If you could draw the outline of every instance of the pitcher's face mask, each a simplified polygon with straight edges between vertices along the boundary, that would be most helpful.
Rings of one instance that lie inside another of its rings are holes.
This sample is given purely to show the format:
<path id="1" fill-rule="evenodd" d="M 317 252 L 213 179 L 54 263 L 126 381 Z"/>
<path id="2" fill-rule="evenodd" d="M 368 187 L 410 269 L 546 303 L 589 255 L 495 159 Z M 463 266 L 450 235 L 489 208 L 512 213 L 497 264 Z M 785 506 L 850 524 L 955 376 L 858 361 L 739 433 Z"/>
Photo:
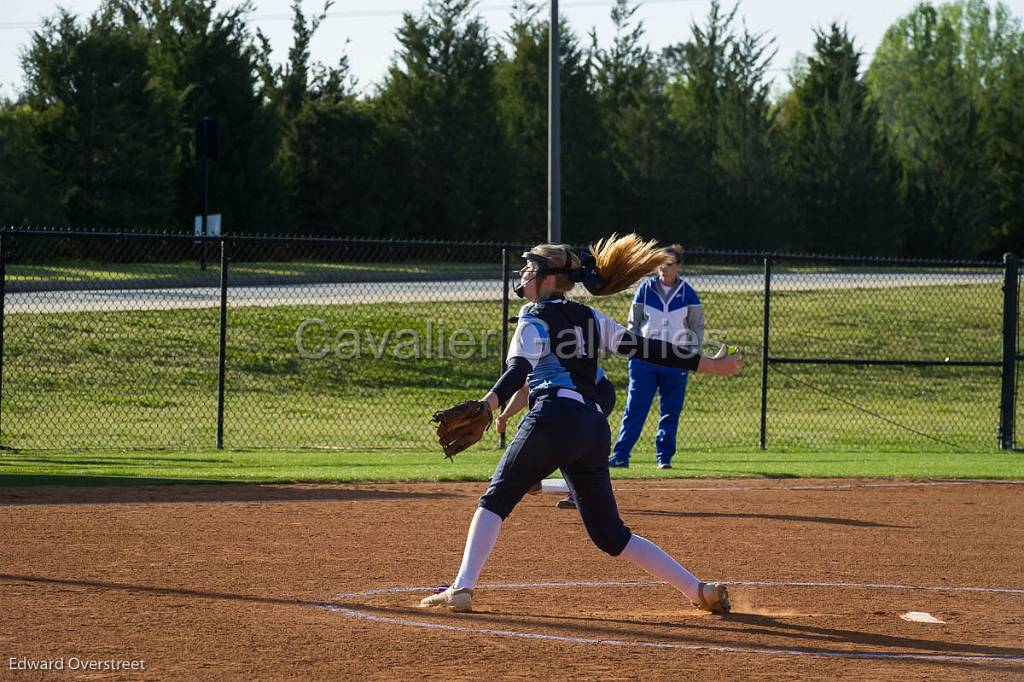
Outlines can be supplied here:
<path id="1" fill-rule="evenodd" d="M 525 286 L 530 282 L 535 280 L 539 275 L 539 271 L 528 265 L 513 275 L 513 281 L 512 288 L 517 297 L 521 298 L 525 298 Z"/>
<path id="2" fill-rule="evenodd" d="M 513 290 L 519 298 L 525 298 L 525 286 L 540 277 L 551 274 L 567 274 L 570 272 L 569 268 L 554 268 L 550 267 L 548 260 L 542 256 L 528 251 L 523 253 L 522 256 L 527 261 L 527 265 L 516 274 L 517 280 L 513 282 Z"/>

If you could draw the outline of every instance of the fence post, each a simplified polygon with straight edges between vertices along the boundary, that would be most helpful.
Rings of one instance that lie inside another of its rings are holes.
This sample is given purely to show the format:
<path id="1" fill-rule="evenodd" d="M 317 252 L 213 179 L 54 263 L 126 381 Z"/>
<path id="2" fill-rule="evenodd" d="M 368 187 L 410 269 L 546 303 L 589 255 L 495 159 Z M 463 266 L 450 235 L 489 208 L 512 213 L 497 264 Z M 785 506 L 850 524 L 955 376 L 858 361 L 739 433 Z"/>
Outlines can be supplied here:
<path id="1" fill-rule="evenodd" d="M 509 290 L 509 281 L 510 277 L 509 268 L 509 258 L 507 248 L 502 248 L 502 278 L 503 284 L 501 329 L 502 340 L 499 355 L 500 366 L 499 371 L 499 375 L 503 373 L 505 369 L 505 355 L 508 345 Z M 499 448 L 504 449 L 506 444 L 506 435 L 504 432 L 499 435 Z M 500 408 L 503 410 L 505 406 L 503 403 Z"/>
<path id="2" fill-rule="evenodd" d="M 217 424 L 217 449 L 223 449 L 225 380 L 226 352 L 227 300 L 228 270 L 227 240 L 222 237 L 220 241 L 221 252 L 220 257 L 220 287 L 221 291 L 220 310 L 219 366 L 218 391 Z"/>
<path id="3" fill-rule="evenodd" d="M 764 296 L 763 319 L 762 356 L 761 383 L 761 410 L 759 440 L 759 448 L 762 450 L 766 449 L 767 392 L 769 357 L 770 304 L 772 264 L 770 256 L 765 256 L 764 261 Z"/>
<path id="4" fill-rule="evenodd" d="M 1013 450 L 1015 442 L 1015 393 L 1017 356 L 1018 288 L 1019 263 L 1017 257 L 1010 252 L 1004 255 L 1003 314 L 1003 339 L 999 441 L 1001 449 Z"/>
<path id="5" fill-rule="evenodd" d="M 0 232 L 0 443 L 2 443 L 3 383 L 4 339 L 5 313 L 6 283 L 6 256 L 5 252 L 9 237 L 5 238 L 4 232 Z"/>

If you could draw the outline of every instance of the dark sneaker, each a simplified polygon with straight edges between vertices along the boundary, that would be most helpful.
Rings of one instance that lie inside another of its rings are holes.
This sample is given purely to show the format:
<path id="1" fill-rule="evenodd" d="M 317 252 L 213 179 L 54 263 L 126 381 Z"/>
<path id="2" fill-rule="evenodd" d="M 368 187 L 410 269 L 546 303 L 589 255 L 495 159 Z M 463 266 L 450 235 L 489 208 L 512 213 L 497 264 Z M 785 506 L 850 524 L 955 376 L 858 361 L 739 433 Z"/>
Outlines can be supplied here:
<path id="1" fill-rule="evenodd" d="M 613 456 L 609 458 L 608 463 L 609 468 L 629 468 L 629 460 L 622 460 L 618 459 Z"/>
<path id="2" fill-rule="evenodd" d="M 564 499 L 560 500 L 556 503 L 556 507 L 560 509 L 577 509 L 577 505 L 575 500 L 573 496 L 569 493 Z"/>

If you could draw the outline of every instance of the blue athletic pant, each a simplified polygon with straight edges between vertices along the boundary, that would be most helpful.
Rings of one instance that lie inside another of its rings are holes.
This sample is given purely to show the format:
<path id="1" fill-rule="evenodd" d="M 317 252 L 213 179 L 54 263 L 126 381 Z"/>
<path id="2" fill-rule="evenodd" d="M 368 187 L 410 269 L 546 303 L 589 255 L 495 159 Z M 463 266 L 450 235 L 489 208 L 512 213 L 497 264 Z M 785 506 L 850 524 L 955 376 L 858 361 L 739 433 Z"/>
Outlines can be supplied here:
<path id="1" fill-rule="evenodd" d="M 513 441 L 506 449 L 494 473 L 486 493 L 480 498 L 479 505 L 505 519 L 530 488 L 559 468 L 576 500 L 578 509 L 590 538 L 603 551 L 614 556 L 620 554 L 632 535 L 619 516 L 611 485 L 607 458 L 610 448 L 610 431 L 606 417 L 593 407 L 568 398 L 544 397 L 537 401 L 523 420 Z"/>
<path id="2" fill-rule="evenodd" d="M 632 450 L 640 436 L 654 397 L 655 391 L 659 392 L 660 414 L 655 441 L 657 460 L 663 463 L 670 463 L 676 451 L 676 437 L 679 419 L 684 404 L 688 375 L 688 371 L 660 366 L 641 360 L 631 358 L 628 362 L 629 378 L 628 393 L 618 436 L 613 451 L 614 458 L 621 461 L 629 461 Z"/>

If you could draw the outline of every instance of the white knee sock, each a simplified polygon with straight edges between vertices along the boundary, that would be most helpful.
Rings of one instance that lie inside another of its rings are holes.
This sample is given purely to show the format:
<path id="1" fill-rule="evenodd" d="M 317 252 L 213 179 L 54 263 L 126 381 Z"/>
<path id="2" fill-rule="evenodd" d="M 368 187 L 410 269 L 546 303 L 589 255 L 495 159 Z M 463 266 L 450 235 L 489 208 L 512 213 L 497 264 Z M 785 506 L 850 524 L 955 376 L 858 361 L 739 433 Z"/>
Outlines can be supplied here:
<path id="1" fill-rule="evenodd" d="M 495 545 L 501 528 L 502 520 L 500 516 L 482 507 L 478 507 L 470 526 L 461 566 L 455 581 L 452 585 L 453 589 L 474 588 L 485 563 Z"/>
<path id="2" fill-rule="evenodd" d="M 635 534 L 631 537 L 621 555 L 649 573 L 667 582 L 685 595 L 694 603 L 699 603 L 699 580 L 657 545 Z"/>

